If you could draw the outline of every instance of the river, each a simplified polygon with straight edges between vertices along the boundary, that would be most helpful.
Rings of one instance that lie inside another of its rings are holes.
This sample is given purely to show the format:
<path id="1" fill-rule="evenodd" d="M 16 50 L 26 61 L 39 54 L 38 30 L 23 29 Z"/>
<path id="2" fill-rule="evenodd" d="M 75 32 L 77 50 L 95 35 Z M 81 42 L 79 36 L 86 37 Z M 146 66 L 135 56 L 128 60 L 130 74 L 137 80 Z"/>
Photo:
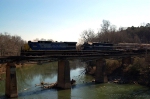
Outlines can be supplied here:
<path id="1" fill-rule="evenodd" d="M 18 98 L 15 99 L 150 99 L 150 89 L 144 86 L 143 86 L 136 84 L 118 84 L 110 83 L 96 84 L 92 82 L 93 78 L 92 76 L 83 74 L 85 64 L 81 62 L 76 60 L 77 61 L 70 61 L 70 66 L 71 72 L 70 70 L 71 78 L 76 80 L 76 84 L 74 87 L 73 85 L 71 89 L 64 90 L 48 89 L 44 89 L 38 86 L 35 86 L 35 84 L 39 84 L 43 81 L 49 83 L 53 83 L 57 81 L 57 62 L 46 63 L 41 65 L 36 65 L 34 64 L 30 66 L 22 66 L 21 68 L 17 68 L 17 78 L 18 94 Z M 0 99 L 8 99 L 4 97 L 5 93 L 5 81 L 0 81 Z M 4 77 L 3 78 L 6 76 L 4 75 L 3 74 Z"/>

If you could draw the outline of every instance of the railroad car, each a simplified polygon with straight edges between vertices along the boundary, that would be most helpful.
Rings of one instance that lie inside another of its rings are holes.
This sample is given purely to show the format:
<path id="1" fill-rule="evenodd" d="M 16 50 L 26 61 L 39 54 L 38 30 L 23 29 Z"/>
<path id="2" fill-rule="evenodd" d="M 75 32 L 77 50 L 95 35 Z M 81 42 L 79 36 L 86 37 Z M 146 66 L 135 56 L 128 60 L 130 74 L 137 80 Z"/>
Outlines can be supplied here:
<path id="1" fill-rule="evenodd" d="M 81 47 L 82 50 L 112 50 L 113 48 L 113 44 L 109 43 L 103 43 L 97 42 L 89 43 L 85 42 Z"/>
<path id="2" fill-rule="evenodd" d="M 135 50 L 140 48 L 140 44 L 138 43 L 118 43 L 117 45 L 116 43 L 116 47 L 115 45 L 116 49 L 125 50 Z"/>
<path id="3" fill-rule="evenodd" d="M 28 42 L 26 45 L 25 43 L 23 47 L 22 45 L 21 51 L 44 51 L 47 50 L 45 51 L 52 50 L 76 50 L 76 43 L 78 42 L 59 42 L 45 41 L 40 41 L 34 42 L 28 41 Z"/>

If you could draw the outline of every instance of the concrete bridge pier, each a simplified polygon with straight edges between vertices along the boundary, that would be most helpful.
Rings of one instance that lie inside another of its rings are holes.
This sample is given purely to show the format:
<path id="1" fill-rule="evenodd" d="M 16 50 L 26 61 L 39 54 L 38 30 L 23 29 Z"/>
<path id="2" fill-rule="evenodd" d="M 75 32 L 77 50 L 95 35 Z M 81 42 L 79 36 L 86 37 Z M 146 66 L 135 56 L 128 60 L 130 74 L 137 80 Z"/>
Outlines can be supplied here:
<path id="1" fill-rule="evenodd" d="M 16 72 L 16 67 L 14 63 L 7 63 L 6 68 L 6 74 L 5 89 L 5 94 L 7 97 L 14 98 L 18 97 L 17 83 Z"/>
<path id="2" fill-rule="evenodd" d="M 106 63 L 105 59 L 101 58 L 97 60 L 96 61 L 96 67 L 95 78 L 95 82 L 98 83 L 104 83 L 108 82 L 108 80 L 106 72 Z"/>
<path id="3" fill-rule="evenodd" d="M 71 88 L 70 77 L 70 72 L 69 61 L 68 61 L 64 59 L 60 60 L 58 62 L 58 73 L 57 86 L 59 88 L 66 89 L 70 89 Z"/>

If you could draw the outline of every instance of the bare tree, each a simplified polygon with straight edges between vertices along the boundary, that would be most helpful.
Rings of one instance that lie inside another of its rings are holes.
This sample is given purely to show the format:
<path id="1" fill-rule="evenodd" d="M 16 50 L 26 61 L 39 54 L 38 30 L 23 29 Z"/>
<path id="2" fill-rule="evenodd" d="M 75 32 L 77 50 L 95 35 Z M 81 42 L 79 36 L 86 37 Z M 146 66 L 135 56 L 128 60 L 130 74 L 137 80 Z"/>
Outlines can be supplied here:
<path id="1" fill-rule="evenodd" d="M 46 41 L 46 39 L 42 38 L 41 37 L 40 41 Z"/>
<path id="2" fill-rule="evenodd" d="M 83 33 L 81 35 L 82 40 L 85 42 L 90 42 L 88 41 L 92 42 L 94 40 L 95 36 L 94 31 L 90 29 L 88 30 L 83 31 Z"/>
<path id="3" fill-rule="evenodd" d="M 47 39 L 47 41 L 52 41 L 53 42 L 55 40 L 51 39 Z"/>
<path id="4" fill-rule="evenodd" d="M 36 42 L 39 41 L 55 41 L 53 39 L 49 39 L 41 38 L 42 39 L 37 38 L 36 39 L 32 40 Z"/>
<path id="5" fill-rule="evenodd" d="M 101 25 L 101 31 L 102 33 L 106 33 L 109 32 L 110 22 L 108 20 L 104 20 L 102 21 L 103 23 Z"/>
<path id="6" fill-rule="evenodd" d="M 5 32 L 6 33 L 0 33 L 0 54 L 1 56 L 10 55 L 19 55 L 20 53 L 21 46 L 26 42 L 22 40 L 20 36 L 14 35 L 16 36 L 11 36 L 11 35 Z"/>
<path id="7" fill-rule="evenodd" d="M 39 38 L 37 38 L 32 41 L 39 41 Z"/>
<path id="8" fill-rule="evenodd" d="M 111 25 L 109 31 L 110 32 L 116 32 L 116 26 L 115 25 Z"/>
<path id="9" fill-rule="evenodd" d="M 137 43 L 141 43 L 140 39 L 136 34 L 134 37 L 134 42 Z"/>

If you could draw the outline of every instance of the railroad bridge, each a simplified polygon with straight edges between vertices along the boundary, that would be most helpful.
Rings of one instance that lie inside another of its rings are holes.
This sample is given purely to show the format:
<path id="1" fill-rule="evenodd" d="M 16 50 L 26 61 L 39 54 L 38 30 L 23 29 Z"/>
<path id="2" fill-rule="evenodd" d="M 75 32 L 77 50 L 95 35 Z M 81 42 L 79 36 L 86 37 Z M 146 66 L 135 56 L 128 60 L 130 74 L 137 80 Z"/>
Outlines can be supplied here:
<path id="1" fill-rule="evenodd" d="M 59 88 L 66 89 L 71 88 L 70 77 L 70 72 L 69 59 L 80 59 L 89 60 L 93 59 L 96 63 L 96 67 L 95 82 L 98 83 L 104 83 L 108 81 L 107 79 L 107 75 L 105 71 L 106 62 L 105 59 L 108 58 L 122 58 L 122 64 L 130 64 L 131 62 L 131 57 L 138 56 L 143 56 L 147 55 L 150 51 L 148 50 L 139 50 L 121 51 L 99 51 L 75 51 L 67 50 L 65 51 L 39 51 L 41 52 L 36 51 L 32 51 L 32 56 L 11 56 L 6 56 L 0 57 L 0 63 L 7 63 L 6 67 L 6 71 L 5 90 L 5 95 L 9 97 L 18 97 L 17 83 L 16 72 L 16 68 L 15 63 L 17 63 L 23 61 L 38 61 L 49 60 L 58 61 L 58 70 L 57 87 Z M 25 52 L 26 54 L 27 55 L 27 52 Z"/>

